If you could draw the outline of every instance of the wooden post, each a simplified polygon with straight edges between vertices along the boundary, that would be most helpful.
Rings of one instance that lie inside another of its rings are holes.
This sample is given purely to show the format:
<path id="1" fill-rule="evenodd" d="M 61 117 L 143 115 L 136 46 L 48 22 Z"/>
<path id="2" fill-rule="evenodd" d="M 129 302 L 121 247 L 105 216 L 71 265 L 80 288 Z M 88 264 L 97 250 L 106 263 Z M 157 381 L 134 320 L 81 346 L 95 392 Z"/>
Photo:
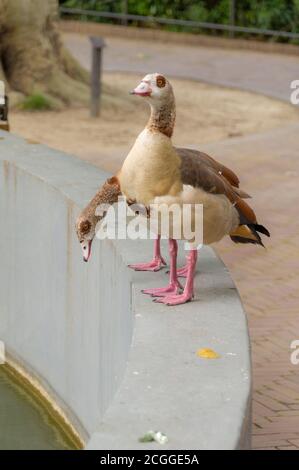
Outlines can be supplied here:
<path id="1" fill-rule="evenodd" d="M 122 9 L 123 14 L 128 14 L 128 0 L 123 0 L 123 4 Z M 122 24 L 125 26 L 129 25 L 128 24 L 128 22 L 126 18 L 125 17 L 122 21 Z"/>
<path id="2" fill-rule="evenodd" d="M 98 37 L 89 37 L 92 45 L 92 59 L 91 82 L 91 117 L 98 117 L 100 113 L 101 88 L 102 61 L 102 51 L 105 46 L 104 38 Z"/>
<path id="3" fill-rule="evenodd" d="M 236 0 L 230 0 L 230 25 L 235 26 L 236 18 Z M 234 31 L 230 31 L 230 37 L 232 37 L 232 39 L 235 35 Z"/>

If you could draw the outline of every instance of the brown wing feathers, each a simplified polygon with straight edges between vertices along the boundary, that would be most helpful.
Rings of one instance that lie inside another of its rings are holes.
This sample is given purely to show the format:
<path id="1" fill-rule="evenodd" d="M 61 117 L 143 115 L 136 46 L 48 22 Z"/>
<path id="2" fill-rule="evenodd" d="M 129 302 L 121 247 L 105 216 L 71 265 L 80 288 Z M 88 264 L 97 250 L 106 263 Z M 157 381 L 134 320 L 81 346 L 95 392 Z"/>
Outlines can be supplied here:
<path id="1" fill-rule="evenodd" d="M 223 175 L 226 180 L 234 187 L 239 188 L 239 179 L 237 175 L 231 170 L 218 162 L 207 154 L 203 152 L 191 149 L 177 148 L 176 150 L 182 158 L 186 158 L 190 161 L 194 159 L 198 161 L 199 160 L 204 164 L 209 167 L 214 169 L 219 175 Z"/>
<path id="2" fill-rule="evenodd" d="M 231 239 L 237 243 L 253 243 L 263 245 L 259 232 L 270 237 L 268 230 L 261 225 L 257 224 L 256 216 L 254 212 L 251 208 L 243 199 L 251 196 L 239 189 L 239 180 L 235 173 L 206 154 L 195 150 L 178 148 L 177 152 L 181 158 L 181 172 L 183 184 L 190 185 L 201 188 L 208 192 L 215 194 L 225 194 L 238 211 L 240 218 L 240 226 L 235 232 L 231 234 Z"/>

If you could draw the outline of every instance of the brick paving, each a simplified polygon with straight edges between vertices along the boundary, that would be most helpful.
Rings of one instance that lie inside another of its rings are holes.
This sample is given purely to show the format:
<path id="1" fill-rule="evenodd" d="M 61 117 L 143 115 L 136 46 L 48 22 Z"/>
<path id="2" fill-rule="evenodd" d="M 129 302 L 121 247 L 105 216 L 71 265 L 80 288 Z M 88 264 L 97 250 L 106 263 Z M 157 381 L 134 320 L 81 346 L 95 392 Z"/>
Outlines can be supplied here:
<path id="1" fill-rule="evenodd" d="M 252 204 L 256 211 L 259 219 L 272 232 L 271 240 L 266 240 L 267 250 L 252 246 L 237 246 L 226 240 L 217 245 L 217 250 L 229 268 L 239 290 L 247 313 L 252 345 L 253 377 L 253 449 L 271 449 L 294 450 L 299 449 L 299 365 L 295 366 L 290 363 L 290 344 L 295 339 L 299 339 L 299 216 L 298 204 L 299 150 L 299 122 L 285 128 L 253 136 L 242 137 L 207 145 L 203 148 L 232 168 L 240 175 L 243 188 L 253 196 Z M 298 58 L 252 52 L 220 50 L 203 47 L 163 45 L 151 42 L 144 45 L 139 41 L 108 38 L 108 47 L 105 53 L 105 69 L 110 70 L 147 72 L 153 69 L 176 76 L 181 76 L 255 91 L 285 100 L 289 99 L 291 81 L 299 78 Z M 73 35 L 66 35 L 67 44 L 80 60 L 87 65 L 89 44 L 85 37 Z"/>
<path id="2" fill-rule="evenodd" d="M 257 136 L 252 136 L 229 142 L 206 146 L 207 150 L 222 159 L 241 175 L 242 185 L 253 197 L 252 204 L 255 209 L 259 219 L 272 233 L 271 239 L 265 241 L 267 249 L 251 246 L 234 246 L 227 240 L 223 241 L 215 248 L 230 270 L 238 288 L 247 313 L 252 347 L 253 379 L 253 437 L 252 444 L 254 449 L 268 449 L 272 448 L 286 450 L 299 449 L 299 366 L 292 365 L 290 359 L 291 350 L 290 345 L 294 339 L 299 339 L 299 260 L 299 226 L 297 201 L 298 197 L 299 155 L 299 137 L 299 125 Z"/>

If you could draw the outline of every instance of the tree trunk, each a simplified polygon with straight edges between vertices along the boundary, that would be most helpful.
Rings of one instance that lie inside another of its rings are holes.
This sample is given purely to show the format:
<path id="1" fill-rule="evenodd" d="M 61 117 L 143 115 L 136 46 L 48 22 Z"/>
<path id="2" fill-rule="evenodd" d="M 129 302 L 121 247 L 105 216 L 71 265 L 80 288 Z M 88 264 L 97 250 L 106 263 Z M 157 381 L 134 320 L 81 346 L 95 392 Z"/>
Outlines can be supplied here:
<path id="1" fill-rule="evenodd" d="M 10 91 L 18 92 L 19 96 L 26 96 L 38 93 L 46 96 L 57 107 L 67 105 L 87 103 L 89 95 L 89 80 L 88 73 L 83 69 L 63 46 L 58 30 L 57 22 L 58 16 L 58 0 L 0 0 L 0 79 L 4 79 Z"/>

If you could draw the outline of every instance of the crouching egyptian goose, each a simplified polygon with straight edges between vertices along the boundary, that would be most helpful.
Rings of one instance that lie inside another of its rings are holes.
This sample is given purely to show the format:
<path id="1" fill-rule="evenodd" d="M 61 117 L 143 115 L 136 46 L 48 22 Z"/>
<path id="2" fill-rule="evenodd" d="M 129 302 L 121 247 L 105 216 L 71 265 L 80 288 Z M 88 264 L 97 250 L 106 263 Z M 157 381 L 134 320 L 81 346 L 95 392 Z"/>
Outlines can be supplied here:
<path id="1" fill-rule="evenodd" d="M 119 183 L 115 177 L 113 177 L 108 179 L 98 191 L 90 202 L 79 215 L 76 222 L 76 233 L 82 249 L 83 255 L 83 259 L 86 263 L 91 255 L 91 248 L 93 240 L 96 234 L 96 229 L 97 225 L 105 215 L 105 213 L 97 214 L 97 208 L 103 205 L 112 205 L 118 201 L 118 199 L 121 195 Z"/>
<path id="2" fill-rule="evenodd" d="M 171 84 L 164 76 L 157 73 L 146 75 L 132 93 L 147 100 L 151 108 L 151 114 L 147 125 L 137 138 L 122 167 L 117 176 L 122 194 L 129 200 L 146 206 L 176 203 L 181 204 L 203 205 L 203 244 L 210 244 L 220 240 L 228 234 L 234 242 L 263 244 L 258 232 L 270 236 L 268 230 L 257 222 L 254 212 L 242 198 L 248 196 L 238 189 L 239 181 L 235 174 L 205 154 L 196 155 L 190 150 L 184 150 L 184 157 L 180 156 L 171 141 L 175 120 L 175 100 Z M 185 269 L 186 281 L 184 290 L 181 294 L 176 268 L 177 242 L 171 238 L 169 242 L 171 259 L 170 270 L 170 283 L 166 288 L 148 289 L 142 292 L 157 297 L 156 301 L 170 305 L 178 305 L 191 300 L 194 293 L 194 279 L 197 257 L 197 247 L 192 246 L 187 256 L 187 265 Z M 195 240 L 187 240 L 191 243 Z"/>

